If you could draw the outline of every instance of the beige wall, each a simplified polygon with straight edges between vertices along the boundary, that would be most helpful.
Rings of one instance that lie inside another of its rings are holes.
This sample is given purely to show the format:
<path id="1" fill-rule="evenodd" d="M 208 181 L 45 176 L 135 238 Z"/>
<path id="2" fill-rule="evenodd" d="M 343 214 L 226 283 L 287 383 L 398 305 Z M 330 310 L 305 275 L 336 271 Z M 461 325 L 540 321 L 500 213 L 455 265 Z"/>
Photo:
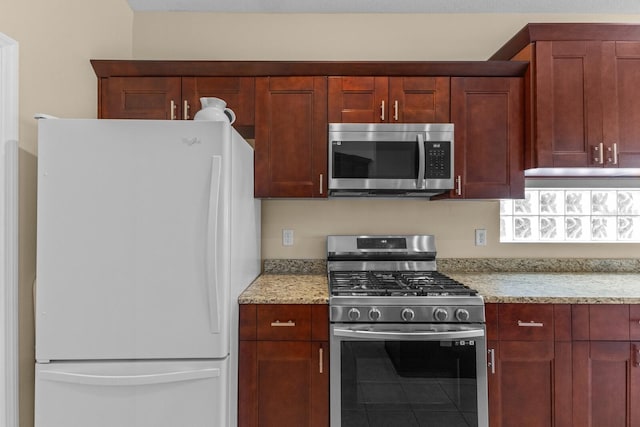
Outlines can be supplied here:
<path id="1" fill-rule="evenodd" d="M 125 0 L 0 0 L 0 31 L 18 42 L 20 58 L 19 69 L 20 165 L 20 231 L 20 292 L 20 427 L 33 426 L 34 324 L 33 320 L 32 285 L 35 277 L 37 132 L 36 122 L 32 117 L 38 111 L 64 117 L 96 117 L 96 79 L 89 62 L 89 58 L 127 58 L 131 57 L 133 14 Z"/>
<path id="2" fill-rule="evenodd" d="M 133 56 L 140 59 L 294 60 L 485 60 L 528 22 L 640 22 L 640 15 L 613 16 L 591 15 L 475 14 L 439 15 L 328 14 L 322 15 L 296 14 L 204 14 L 182 13 L 136 13 L 134 19 Z M 434 233 L 440 257 L 637 257 L 640 252 L 640 244 L 499 244 L 498 202 L 354 200 L 265 200 L 263 204 L 263 233 L 262 246 L 264 258 L 324 258 L 326 234 L 375 233 Z M 474 246 L 474 228 L 485 228 L 488 232 L 488 245 L 483 248 Z M 293 247 L 281 246 L 281 233 L 283 228 L 294 229 L 295 243 Z"/>

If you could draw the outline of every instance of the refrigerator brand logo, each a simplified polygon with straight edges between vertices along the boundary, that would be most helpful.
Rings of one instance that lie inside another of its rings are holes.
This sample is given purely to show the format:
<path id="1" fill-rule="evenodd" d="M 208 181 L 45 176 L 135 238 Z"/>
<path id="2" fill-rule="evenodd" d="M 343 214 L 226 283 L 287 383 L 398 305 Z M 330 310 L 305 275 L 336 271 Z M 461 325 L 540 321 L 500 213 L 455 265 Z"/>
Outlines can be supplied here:
<path id="1" fill-rule="evenodd" d="M 203 142 L 197 137 L 193 137 L 195 138 L 182 138 L 182 142 L 186 145 L 188 146 L 192 146 L 196 144 L 200 144 Z"/>

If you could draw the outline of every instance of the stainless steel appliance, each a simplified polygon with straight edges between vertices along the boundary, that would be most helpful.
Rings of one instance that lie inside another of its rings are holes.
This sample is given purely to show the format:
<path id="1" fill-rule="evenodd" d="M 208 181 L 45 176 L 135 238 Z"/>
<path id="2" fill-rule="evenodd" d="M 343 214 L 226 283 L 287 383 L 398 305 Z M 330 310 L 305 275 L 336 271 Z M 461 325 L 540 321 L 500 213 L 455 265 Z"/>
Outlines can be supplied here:
<path id="1" fill-rule="evenodd" d="M 329 236 L 327 242 L 331 343 L 330 365 L 331 427 L 363 427 L 383 425 L 414 426 L 488 426 L 486 343 L 484 305 L 482 297 L 474 290 L 438 272 L 436 268 L 436 254 L 434 237 L 430 235 L 410 236 Z"/>
<path id="2" fill-rule="evenodd" d="M 356 124 L 334 123 L 329 125 L 328 151 L 329 167 L 329 179 L 328 183 L 330 196 L 393 196 L 428 197 L 439 194 L 454 188 L 454 124 Z"/>

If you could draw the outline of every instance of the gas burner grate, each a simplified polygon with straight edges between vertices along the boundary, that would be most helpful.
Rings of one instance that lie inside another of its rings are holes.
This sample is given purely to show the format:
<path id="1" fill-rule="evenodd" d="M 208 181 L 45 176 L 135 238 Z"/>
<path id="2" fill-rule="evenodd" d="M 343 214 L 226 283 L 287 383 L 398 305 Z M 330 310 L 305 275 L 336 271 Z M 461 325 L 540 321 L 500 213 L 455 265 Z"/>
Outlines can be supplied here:
<path id="1" fill-rule="evenodd" d="M 477 292 L 439 272 L 433 271 L 412 271 L 400 272 L 378 271 L 332 271 L 329 278 L 331 294 L 338 296 L 412 296 L 476 296 Z"/>

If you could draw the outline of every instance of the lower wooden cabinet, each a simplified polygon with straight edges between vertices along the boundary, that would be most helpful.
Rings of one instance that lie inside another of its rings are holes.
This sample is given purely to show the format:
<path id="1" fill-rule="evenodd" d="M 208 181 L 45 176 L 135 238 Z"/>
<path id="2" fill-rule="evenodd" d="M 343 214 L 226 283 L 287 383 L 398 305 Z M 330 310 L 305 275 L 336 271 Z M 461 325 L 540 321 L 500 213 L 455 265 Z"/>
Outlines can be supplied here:
<path id="1" fill-rule="evenodd" d="M 571 343 L 567 341 L 559 341 L 567 338 L 570 332 L 570 313 L 568 305 L 533 304 L 487 304 L 488 352 L 489 415 L 491 427 L 506 427 L 571 426 Z"/>
<path id="2" fill-rule="evenodd" d="M 329 383 L 328 314 L 326 305 L 240 305 L 239 402 L 238 413 L 239 427 L 329 427 Z"/>
<path id="3" fill-rule="evenodd" d="M 639 321 L 639 306 L 633 305 L 619 304 L 615 305 L 590 305 L 574 306 L 572 310 L 574 339 L 573 346 L 573 406 L 574 426 L 596 426 L 619 427 L 640 426 L 640 358 L 640 342 L 636 341 L 638 337 Z"/>
<path id="4" fill-rule="evenodd" d="M 640 319 L 640 305 L 609 304 L 486 304 L 488 347 L 489 410 L 491 427 L 527 426 L 572 427 L 640 427 Z"/>

